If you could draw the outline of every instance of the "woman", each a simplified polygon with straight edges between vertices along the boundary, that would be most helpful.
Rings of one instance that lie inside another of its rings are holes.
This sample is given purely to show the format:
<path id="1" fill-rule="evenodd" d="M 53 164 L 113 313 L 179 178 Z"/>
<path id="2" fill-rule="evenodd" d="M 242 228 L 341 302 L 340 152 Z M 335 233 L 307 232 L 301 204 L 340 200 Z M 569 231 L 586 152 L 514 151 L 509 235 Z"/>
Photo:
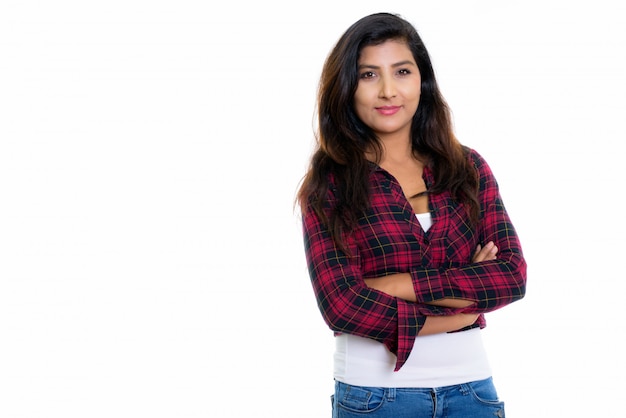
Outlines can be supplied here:
<path id="1" fill-rule="evenodd" d="M 480 154 L 460 144 L 453 134 L 448 108 L 438 89 L 428 52 L 413 26 L 399 16 L 380 12 L 357 21 L 343 34 L 327 58 L 321 76 L 318 95 L 318 144 L 297 195 L 302 210 L 305 250 L 312 284 L 322 316 L 335 335 L 333 417 L 401 417 L 408 416 L 485 417 L 504 416 L 503 403 L 498 399 L 480 334 L 486 324 L 483 315 L 522 298 L 525 293 L 526 265 L 517 235 L 501 200 L 495 178 Z"/>

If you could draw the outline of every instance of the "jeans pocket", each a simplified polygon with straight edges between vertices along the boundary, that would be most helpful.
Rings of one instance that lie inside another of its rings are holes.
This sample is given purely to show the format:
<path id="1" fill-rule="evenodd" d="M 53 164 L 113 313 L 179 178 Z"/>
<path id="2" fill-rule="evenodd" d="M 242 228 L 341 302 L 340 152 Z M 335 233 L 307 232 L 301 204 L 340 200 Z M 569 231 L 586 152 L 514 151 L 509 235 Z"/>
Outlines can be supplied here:
<path id="1" fill-rule="evenodd" d="M 344 410 L 362 413 L 372 412 L 380 408 L 384 404 L 385 396 L 385 389 L 383 388 L 366 387 L 349 385 L 343 383 L 337 382 L 335 396 L 336 402 L 336 406 Z"/>
<path id="2" fill-rule="evenodd" d="M 470 382 L 465 385 L 469 392 L 471 393 L 475 400 L 481 403 L 494 406 L 503 406 L 503 402 L 499 400 L 497 392 L 493 382 L 492 378 L 482 380 L 478 381 Z"/>

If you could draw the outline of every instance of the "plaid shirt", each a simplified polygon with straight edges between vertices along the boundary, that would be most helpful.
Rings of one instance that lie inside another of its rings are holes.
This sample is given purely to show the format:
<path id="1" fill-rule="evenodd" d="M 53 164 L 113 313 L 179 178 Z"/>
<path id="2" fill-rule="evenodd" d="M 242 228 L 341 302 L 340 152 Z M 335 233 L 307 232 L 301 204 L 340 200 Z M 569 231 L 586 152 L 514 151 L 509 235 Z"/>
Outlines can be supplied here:
<path id="1" fill-rule="evenodd" d="M 496 180 L 485 160 L 475 150 L 470 150 L 470 156 L 479 172 L 480 180 L 479 198 L 481 210 L 479 223 L 475 229 L 471 227 L 464 207 L 453 201 L 448 192 L 429 196 L 433 225 L 425 234 L 398 182 L 382 168 L 375 166 L 370 175 L 370 207 L 359 220 L 357 229 L 343 239 L 352 256 L 348 256 L 336 246 L 327 228 L 309 206 L 303 213 L 303 232 L 307 264 L 319 308 L 327 325 L 336 333 L 348 333 L 373 339 L 384 344 L 397 358 L 395 370 L 399 370 L 406 361 L 427 315 L 448 315 L 459 312 L 480 313 L 479 320 L 471 327 L 486 327 L 483 313 L 493 311 L 522 298 L 525 294 L 526 266 L 519 240 L 501 199 Z M 411 274 L 417 302 L 409 302 L 367 287 L 362 279 L 407 272 Z M 471 263 L 476 245 L 493 241 L 498 248 L 497 260 Z M 443 298 L 460 298 L 476 301 L 471 307 L 460 309 L 435 307 L 426 303 Z M 328 211 L 336 201 L 332 181 L 325 205 Z M 427 189 L 434 183 L 433 172 L 425 167 L 423 174 Z"/>

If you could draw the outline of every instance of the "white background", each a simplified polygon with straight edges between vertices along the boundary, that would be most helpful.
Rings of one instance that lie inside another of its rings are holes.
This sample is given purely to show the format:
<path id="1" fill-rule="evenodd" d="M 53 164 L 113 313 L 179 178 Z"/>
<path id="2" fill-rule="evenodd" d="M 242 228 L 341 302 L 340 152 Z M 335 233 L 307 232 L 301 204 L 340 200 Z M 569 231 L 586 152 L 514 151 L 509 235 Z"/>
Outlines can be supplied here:
<path id="1" fill-rule="evenodd" d="M 485 156 L 497 176 L 508 209 L 522 239 L 529 266 L 527 298 L 489 315 L 485 336 L 498 388 L 509 417 L 620 416 L 624 372 L 623 313 L 624 280 L 623 157 L 626 76 L 626 9 L 620 2 L 524 1 L 395 1 L 237 2 L 117 0 L 104 2 L 3 0 L 0 7 L 0 417 L 330 417 L 332 337 L 316 308 L 306 269 L 294 196 L 312 146 L 315 90 L 323 60 L 340 34 L 357 19 L 378 10 L 399 13 L 417 26 L 431 54 L 443 94 L 452 108 L 458 138 Z"/>

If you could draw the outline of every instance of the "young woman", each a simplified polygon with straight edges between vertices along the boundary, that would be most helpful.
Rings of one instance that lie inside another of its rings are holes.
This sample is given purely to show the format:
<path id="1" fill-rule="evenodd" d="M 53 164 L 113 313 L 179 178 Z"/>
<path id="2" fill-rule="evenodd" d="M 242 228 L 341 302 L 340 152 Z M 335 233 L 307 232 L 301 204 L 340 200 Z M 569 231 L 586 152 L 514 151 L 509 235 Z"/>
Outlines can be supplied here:
<path id="1" fill-rule="evenodd" d="M 297 195 L 302 210 L 305 251 L 312 284 L 322 316 L 335 335 L 333 417 L 485 417 L 504 416 L 504 404 L 498 399 L 480 331 L 486 326 L 484 314 L 523 298 L 525 293 L 526 265 L 518 237 L 503 204 L 495 178 L 486 162 L 476 151 L 460 144 L 453 134 L 448 108 L 438 89 L 428 52 L 413 26 L 398 15 L 379 13 L 358 20 L 343 34 L 327 58 L 321 76 L 318 95 L 318 144 Z"/>

